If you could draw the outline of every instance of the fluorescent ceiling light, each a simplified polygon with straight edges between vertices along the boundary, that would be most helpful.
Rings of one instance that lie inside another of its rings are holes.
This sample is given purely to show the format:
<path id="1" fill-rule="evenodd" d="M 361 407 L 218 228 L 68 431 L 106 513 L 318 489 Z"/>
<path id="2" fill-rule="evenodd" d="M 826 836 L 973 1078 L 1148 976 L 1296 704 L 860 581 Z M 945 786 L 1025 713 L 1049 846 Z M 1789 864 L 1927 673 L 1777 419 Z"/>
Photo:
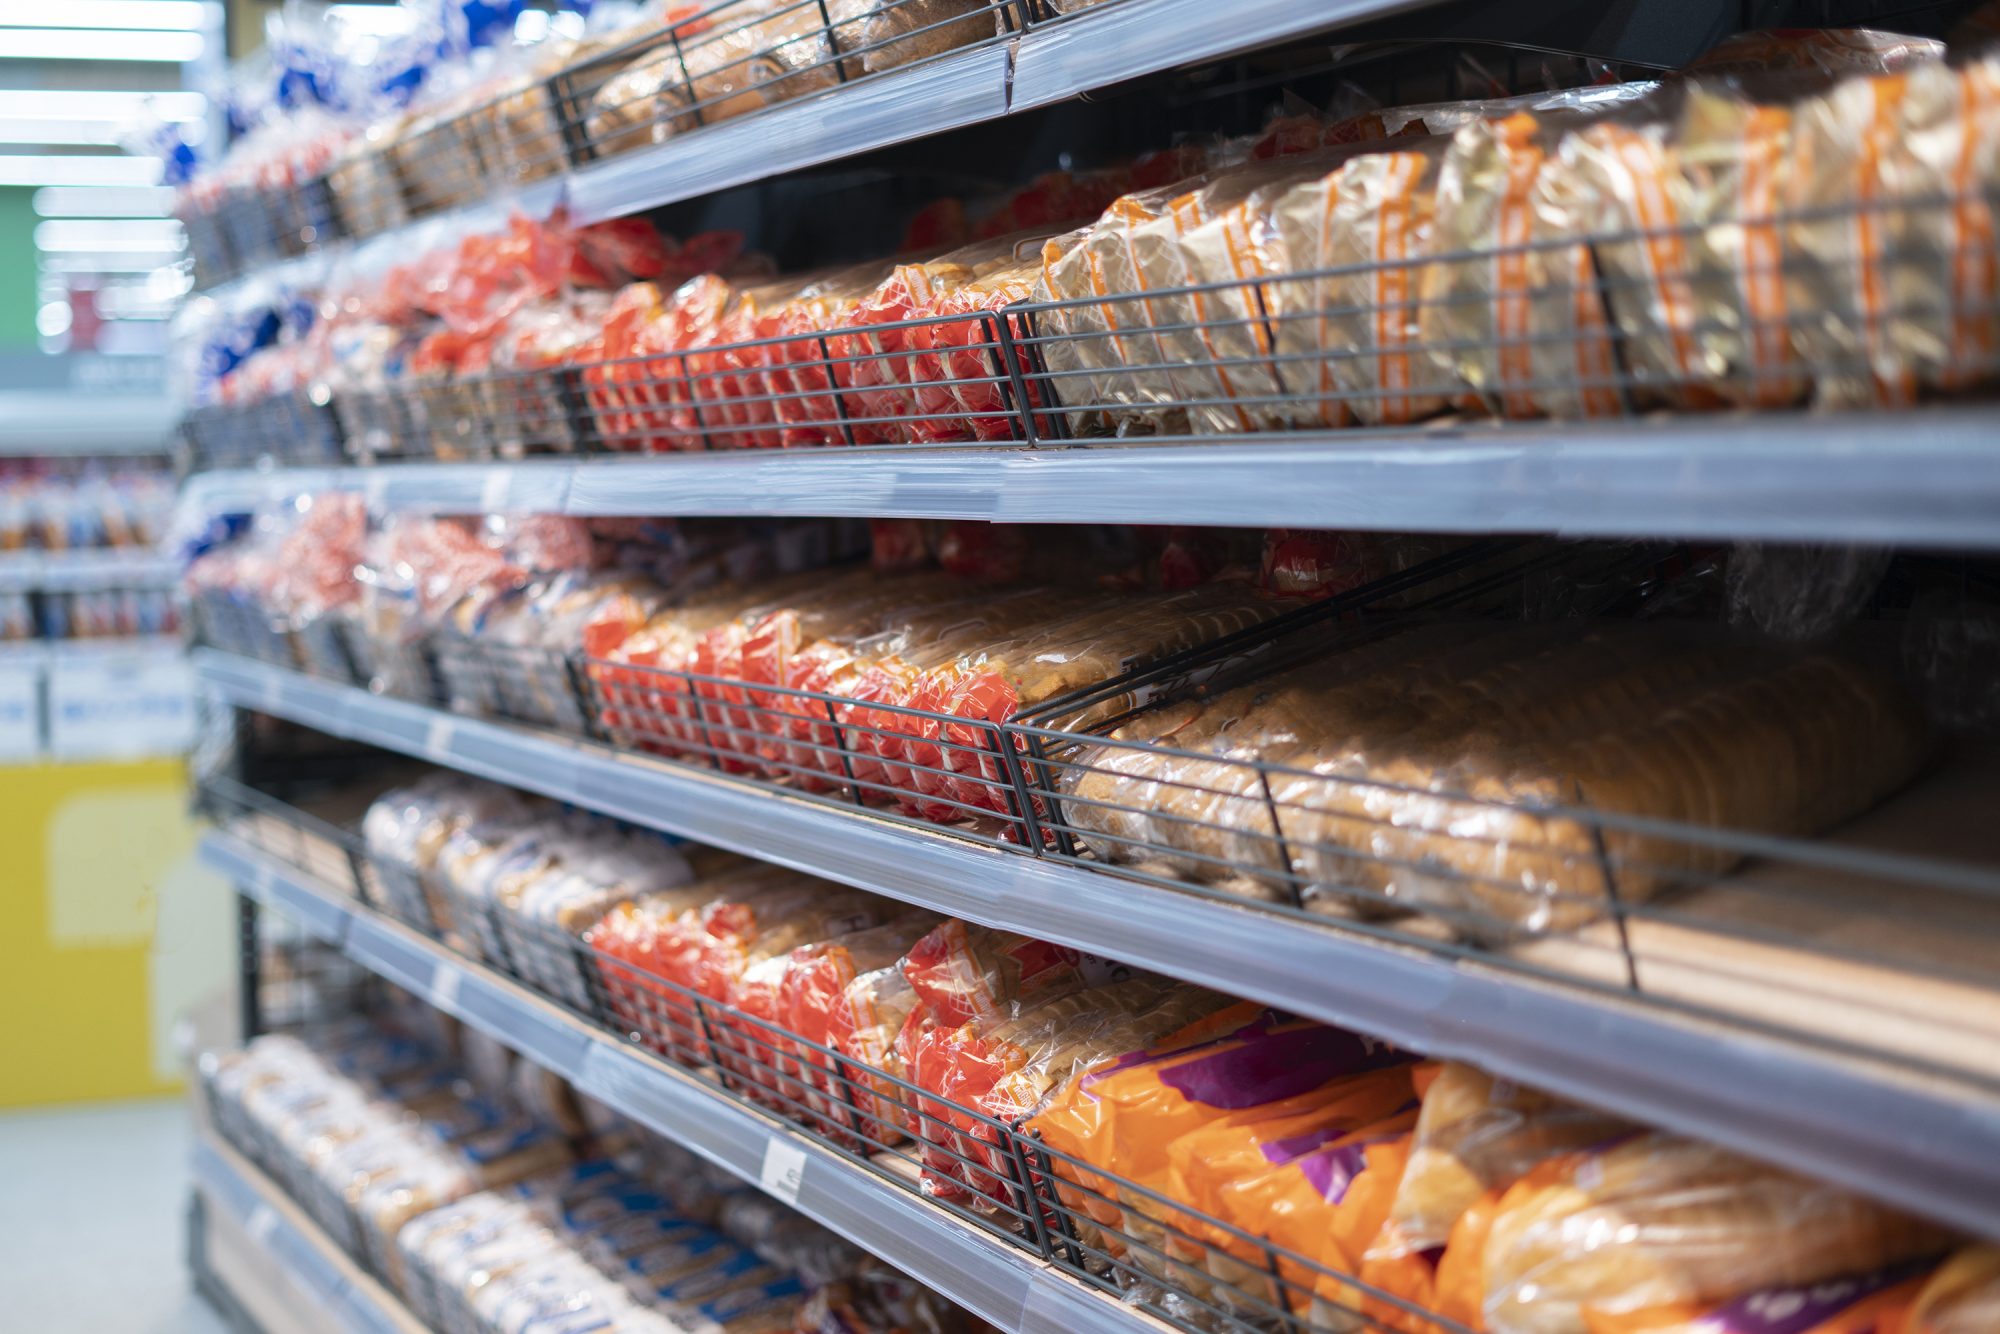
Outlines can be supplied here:
<path id="1" fill-rule="evenodd" d="M 206 5 L 197 0 L 66 0 L 52 5 L 48 0 L 0 0 L 0 26 L 55 28 L 200 30 L 207 25 Z"/>
<path id="2" fill-rule="evenodd" d="M 0 116 L 0 143 L 10 144 L 62 146 L 118 146 L 126 137 L 126 128 L 110 121 L 83 121 Z"/>
<path id="3" fill-rule="evenodd" d="M 62 90 L 0 90 L 0 118 L 44 118 L 70 120 L 89 120 L 125 124 L 148 118 L 178 123 L 199 122 L 206 115 L 209 100 L 201 93 L 172 91 L 157 92 Z M 8 39 L 0 33 L 0 44 Z"/>
<path id="4" fill-rule="evenodd" d="M 101 155 L 86 156 L 24 155 L 0 155 L 0 186 L 156 186 L 161 179 L 162 165 L 157 159 L 148 157 Z"/>
<path id="5" fill-rule="evenodd" d="M 83 217 L 118 217 L 155 218 L 167 216 L 172 206 L 175 191 L 167 187 L 104 187 L 52 186 L 37 190 L 32 201 L 33 210 L 40 216 L 47 218 Z"/>
<path id="6" fill-rule="evenodd" d="M 178 257 L 170 255 L 136 255 L 97 252 L 88 254 L 43 254 L 39 263 L 44 274 L 147 274 Z"/>
<path id="7" fill-rule="evenodd" d="M 185 242 L 181 223 L 171 219 L 78 220 L 80 219 L 46 220 L 36 226 L 34 235 L 37 248 L 43 252 L 176 253 Z"/>
<path id="8" fill-rule="evenodd" d="M 0 31 L 0 57 L 8 59 L 187 63 L 200 59 L 206 42 L 199 32 L 170 32 L 54 28 Z"/>

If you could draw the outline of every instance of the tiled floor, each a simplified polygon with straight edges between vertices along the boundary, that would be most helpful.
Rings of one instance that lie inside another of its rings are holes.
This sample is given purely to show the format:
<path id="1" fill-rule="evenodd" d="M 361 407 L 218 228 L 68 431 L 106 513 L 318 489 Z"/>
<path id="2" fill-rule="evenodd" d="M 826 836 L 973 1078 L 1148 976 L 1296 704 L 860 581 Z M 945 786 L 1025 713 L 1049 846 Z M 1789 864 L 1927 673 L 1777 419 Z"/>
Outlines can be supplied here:
<path id="1" fill-rule="evenodd" d="M 175 1100 L 0 1113 L 0 1292 L 5 1292 L 6 1329 L 88 1332 L 92 1334 L 226 1334 L 227 1326 L 191 1289 L 183 1257 L 190 1123 L 184 1100 Z"/>

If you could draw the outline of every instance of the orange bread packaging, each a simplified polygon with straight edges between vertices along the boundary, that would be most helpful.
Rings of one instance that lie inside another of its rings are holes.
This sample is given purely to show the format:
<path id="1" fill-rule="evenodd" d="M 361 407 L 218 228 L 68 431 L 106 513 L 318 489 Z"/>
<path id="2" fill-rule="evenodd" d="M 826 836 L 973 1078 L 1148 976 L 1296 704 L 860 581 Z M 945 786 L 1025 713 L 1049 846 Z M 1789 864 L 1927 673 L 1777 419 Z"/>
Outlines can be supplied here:
<path id="1" fill-rule="evenodd" d="M 1454 1263 L 1478 1273 L 1484 1328 L 1495 1334 L 1590 1334 L 1594 1331 L 1649 1330 L 1649 1325 L 1617 1324 L 1653 1312 L 1672 1330 L 1688 1310 L 1724 1308 L 1770 1290 L 1816 1287 L 1940 1254 L 1949 1240 L 1940 1230 L 1837 1189 L 1666 1132 L 1647 1132 L 1598 1149 L 1552 1157 L 1500 1196 L 1482 1245 L 1454 1236 L 1438 1275 L 1441 1294 Z M 1843 1325 L 1738 1325 L 1740 1329 L 1773 1331 L 1845 1329 Z M 1459 1304 L 1440 1295 L 1439 1309 L 1454 1312 Z"/>
<path id="2" fill-rule="evenodd" d="M 1062 1089 L 1027 1126 L 1049 1149 L 1059 1195 L 1084 1242 L 1115 1257 L 1127 1253 L 1126 1236 L 1143 1239 L 1132 1263 L 1170 1266 L 1177 1282 L 1198 1280 L 1207 1246 L 1222 1235 L 1148 1195 L 1128 1197 L 1105 1172 L 1155 1194 L 1212 1210 L 1232 1225 L 1260 1235 L 1269 1222 L 1265 1207 L 1287 1189 L 1277 1181 L 1256 1185 L 1232 1180 L 1240 1166 L 1301 1161 L 1330 1142 L 1394 1115 L 1414 1099 L 1407 1057 L 1370 1039 L 1240 1002 L 1214 1013 L 1152 1045 L 1100 1063 Z"/>

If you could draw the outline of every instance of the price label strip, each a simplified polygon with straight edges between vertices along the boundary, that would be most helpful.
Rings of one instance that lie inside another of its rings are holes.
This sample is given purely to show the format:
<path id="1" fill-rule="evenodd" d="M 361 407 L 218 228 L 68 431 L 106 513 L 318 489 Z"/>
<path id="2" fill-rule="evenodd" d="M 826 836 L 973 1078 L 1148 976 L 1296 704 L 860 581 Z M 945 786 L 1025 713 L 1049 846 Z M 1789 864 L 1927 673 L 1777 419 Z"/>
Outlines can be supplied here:
<path id="1" fill-rule="evenodd" d="M 760 1175 L 760 1182 L 766 1192 L 793 1206 L 797 1206 L 807 1160 L 804 1150 L 787 1138 L 774 1136 L 767 1144 Z"/>

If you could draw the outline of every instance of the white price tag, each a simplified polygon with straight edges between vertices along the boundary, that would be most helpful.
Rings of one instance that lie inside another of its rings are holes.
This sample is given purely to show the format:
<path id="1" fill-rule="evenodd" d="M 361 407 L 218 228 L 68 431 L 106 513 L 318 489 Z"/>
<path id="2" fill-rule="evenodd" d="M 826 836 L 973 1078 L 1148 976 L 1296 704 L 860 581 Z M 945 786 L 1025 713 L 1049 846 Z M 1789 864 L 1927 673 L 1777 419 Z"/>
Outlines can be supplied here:
<path id="1" fill-rule="evenodd" d="M 279 1221 L 274 1209 L 267 1203 L 259 1203 L 246 1221 L 246 1229 L 253 1242 L 261 1247 L 266 1246 Z"/>
<path id="2" fill-rule="evenodd" d="M 482 514 L 504 513 L 511 491 L 512 469 L 495 467 L 488 470 L 483 480 L 480 505 Z"/>
<path id="3" fill-rule="evenodd" d="M 797 1205 L 806 1163 L 804 1150 L 783 1137 L 773 1137 L 767 1144 L 760 1175 L 761 1184 L 764 1190 L 791 1205 Z"/>
<path id="4" fill-rule="evenodd" d="M 449 716 L 439 715 L 430 720 L 425 734 L 424 749 L 425 756 L 435 762 L 443 763 L 449 760 L 451 746 L 455 731 L 454 721 Z"/>
<path id="5" fill-rule="evenodd" d="M 450 1011 L 455 1007 L 463 975 L 458 969 L 447 964 L 439 964 L 434 974 L 429 994 L 429 999 L 433 1007 Z"/>

